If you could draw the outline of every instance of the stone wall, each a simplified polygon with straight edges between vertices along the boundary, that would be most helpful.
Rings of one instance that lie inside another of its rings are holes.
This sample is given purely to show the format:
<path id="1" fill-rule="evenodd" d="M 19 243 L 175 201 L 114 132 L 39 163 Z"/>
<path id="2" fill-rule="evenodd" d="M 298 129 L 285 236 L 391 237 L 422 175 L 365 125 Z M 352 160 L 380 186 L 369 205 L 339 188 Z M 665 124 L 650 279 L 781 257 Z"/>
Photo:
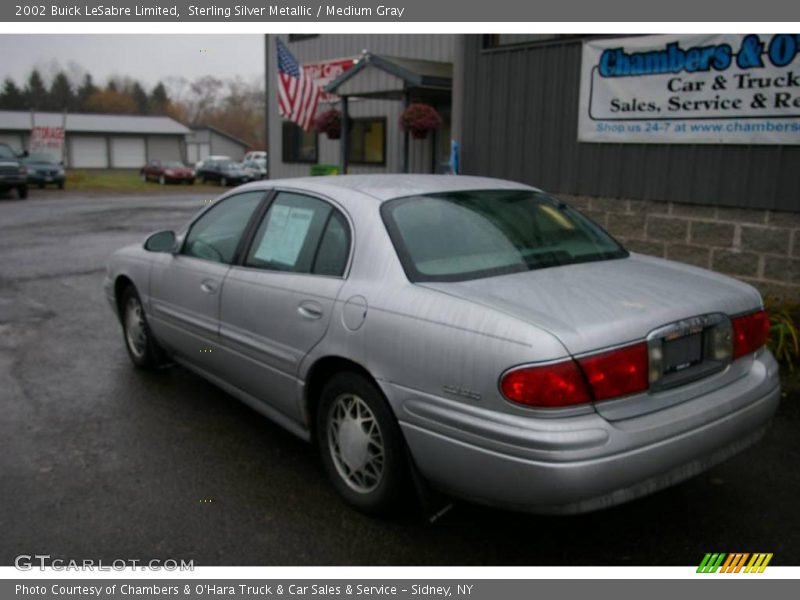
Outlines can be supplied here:
<path id="1" fill-rule="evenodd" d="M 703 206 L 677 203 L 559 195 L 564 200 L 579 209 L 605 228 L 631 251 L 657 256 L 715 270 L 738 278 L 754 285 L 765 295 L 769 294 L 785 300 L 800 301 L 800 214 L 758 210 Z"/>

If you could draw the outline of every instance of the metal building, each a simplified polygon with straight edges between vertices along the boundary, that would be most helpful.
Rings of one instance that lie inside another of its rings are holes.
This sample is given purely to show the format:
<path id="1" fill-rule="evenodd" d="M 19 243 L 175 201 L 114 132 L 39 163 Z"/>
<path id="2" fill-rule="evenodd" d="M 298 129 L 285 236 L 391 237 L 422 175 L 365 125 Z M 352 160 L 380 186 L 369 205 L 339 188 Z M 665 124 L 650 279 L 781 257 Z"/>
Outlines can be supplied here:
<path id="1" fill-rule="evenodd" d="M 790 211 L 800 211 L 797 170 L 800 165 L 800 145 L 594 144 L 578 142 L 578 120 L 582 46 L 588 36 L 513 36 L 465 35 L 462 57 L 465 76 L 460 92 L 463 102 L 462 164 L 464 172 L 509 178 L 568 194 Z"/>
<path id="2" fill-rule="evenodd" d="M 213 126 L 191 126 L 191 132 L 186 141 L 186 159 L 191 164 L 203 160 L 210 155 L 227 156 L 236 161 L 241 161 L 249 146 L 248 142 L 239 139 Z"/>
<path id="3" fill-rule="evenodd" d="M 66 167 L 97 169 L 113 168 L 126 169 L 138 169 L 150 160 L 186 160 L 186 136 L 191 132 L 188 128 L 168 117 L 119 115 L 61 113 L 17 111 L 0 111 L 0 141 L 19 149 L 28 149 L 32 126 L 65 127 L 64 159 Z"/>
<path id="4" fill-rule="evenodd" d="M 266 63 L 269 169 L 271 178 L 309 175 L 311 164 L 339 166 L 346 161 L 348 173 L 399 172 L 437 172 L 443 169 L 448 157 L 450 143 L 452 67 L 457 37 L 449 35 L 399 35 L 358 34 L 350 35 L 267 35 L 265 43 Z M 279 117 L 275 89 L 277 76 L 275 37 L 282 39 L 297 61 L 318 71 L 320 82 L 337 96 L 328 96 L 320 110 L 330 107 L 342 108 L 341 98 L 346 97 L 350 123 L 347 160 L 343 161 L 341 139 L 330 139 L 324 134 L 306 133 Z M 397 124 L 404 105 L 417 99 L 434 105 L 442 116 L 443 128 L 424 140 L 407 139 Z"/>

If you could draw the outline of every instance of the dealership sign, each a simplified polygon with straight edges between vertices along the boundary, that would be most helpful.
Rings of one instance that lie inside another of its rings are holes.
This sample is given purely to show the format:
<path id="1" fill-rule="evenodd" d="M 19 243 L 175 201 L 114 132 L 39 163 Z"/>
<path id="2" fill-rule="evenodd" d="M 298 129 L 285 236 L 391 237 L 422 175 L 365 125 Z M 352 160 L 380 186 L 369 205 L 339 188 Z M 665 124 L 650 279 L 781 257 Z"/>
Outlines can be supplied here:
<path id="1" fill-rule="evenodd" d="M 583 46 L 578 133 L 578 141 L 616 143 L 767 144 L 800 144 L 800 34 L 751 34 L 747 35 L 662 35 L 586 41 Z"/>
<path id="2" fill-rule="evenodd" d="M 322 89 L 354 65 L 357 59 L 349 58 L 347 59 L 339 59 L 315 63 L 307 63 L 302 65 L 304 73 L 312 78 L 315 84 Z M 323 92 L 319 102 L 335 102 L 339 100 L 338 96 L 331 94 L 327 92 Z"/>
<path id="3" fill-rule="evenodd" d="M 32 126 L 29 148 L 30 152 L 35 153 L 48 153 L 58 158 L 62 156 L 65 133 L 63 127 Z"/>

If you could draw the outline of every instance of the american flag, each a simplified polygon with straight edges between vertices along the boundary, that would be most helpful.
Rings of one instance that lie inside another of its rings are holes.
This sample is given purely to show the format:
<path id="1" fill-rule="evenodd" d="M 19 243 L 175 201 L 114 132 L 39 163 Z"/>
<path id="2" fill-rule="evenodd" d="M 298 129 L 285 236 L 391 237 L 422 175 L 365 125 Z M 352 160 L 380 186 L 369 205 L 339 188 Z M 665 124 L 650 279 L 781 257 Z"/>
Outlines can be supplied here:
<path id="1" fill-rule="evenodd" d="M 276 39 L 277 47 L 278 77 L 278 103 L 280 116 L 298 124 L 305 130 L 310 129 L 314 120 L 323 90 L 315 84 L 313 79 L 305 74 L 302 68 L 280 39 Z"/>

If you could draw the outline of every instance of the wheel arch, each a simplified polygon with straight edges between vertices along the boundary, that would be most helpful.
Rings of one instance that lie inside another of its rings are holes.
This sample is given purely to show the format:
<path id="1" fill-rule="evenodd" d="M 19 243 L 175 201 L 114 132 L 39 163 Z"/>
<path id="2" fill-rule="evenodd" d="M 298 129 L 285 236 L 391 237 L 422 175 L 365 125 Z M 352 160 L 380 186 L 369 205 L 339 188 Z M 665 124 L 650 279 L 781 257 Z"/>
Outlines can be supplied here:
<path id="1" fill-rule="evenodd" d="M 351 359 L 340 356 L 331 355 L 322 357 L 316 360 L 309 369 L 305 379 L 303 401 L 311 438 L 316 439 L 317 410 L 322 390 L 326 382 L 337 373 L 348 371 L 356 373 L 364 377 L 373 384 L 383 396 L 390 411 L 394 414 L 391 404 L 386 398 L 381 386 L 375 377 L 361 364 Z"/>
<path id="2" fill-rule="evenodd" d="M 133 287 L 135 290 L 135 285 L 132 279 L 125 274 L 119 274 L 114 281 L 114 292 L 115 302 L 117 309 L 117 314 L 118 318 L 122 319 L 122 298 L 125 292 L 129 287 Z"/>

